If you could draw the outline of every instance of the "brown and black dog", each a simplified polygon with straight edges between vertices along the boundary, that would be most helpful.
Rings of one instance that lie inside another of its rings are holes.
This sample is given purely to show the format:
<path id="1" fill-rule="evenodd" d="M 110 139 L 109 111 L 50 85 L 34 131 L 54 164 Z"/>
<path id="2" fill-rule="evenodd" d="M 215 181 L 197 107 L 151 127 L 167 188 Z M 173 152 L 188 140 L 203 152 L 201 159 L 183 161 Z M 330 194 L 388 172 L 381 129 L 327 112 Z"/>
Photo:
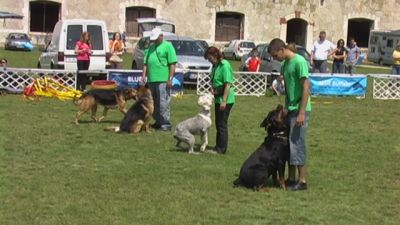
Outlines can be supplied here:
<path id="1" fill-rule="evenodd" d="M 104 130 L 109 131 L 132 133 L 138 133 L 141 131 L 149 132 L 150 123 L 154 109 L 154 104 L 151 92 L 147 85 L 139 87 L 136 93 L 136 101 L 129 109 L 122 120 L 118 127 L 109 127 Z"/>
<path id="2" fill-rule="evenodd" d="M 99 122 L 105 118 L 107 114 L 108 109 L 113 108 L 118 108 L 125 115 L 127 111 L 126 106 L 126 101 L 130 99 L 136 99 L 136 90 L 132 88 L 127 88 L 122 90 L 102 90 L 98 89 L 90 90 L 82 95 L 79 99 L 74 99 L 74 103 L 79 106 L 79 110 L 76 114 L 75 123 L 78 124 L 80 119 L 83 114 L 90 110 L 92 111 L 91 117 L 94 121 Z M 98 118 L 96 118 L 97 107 L 98 103 L 104 107 L 103 115 Z"/>

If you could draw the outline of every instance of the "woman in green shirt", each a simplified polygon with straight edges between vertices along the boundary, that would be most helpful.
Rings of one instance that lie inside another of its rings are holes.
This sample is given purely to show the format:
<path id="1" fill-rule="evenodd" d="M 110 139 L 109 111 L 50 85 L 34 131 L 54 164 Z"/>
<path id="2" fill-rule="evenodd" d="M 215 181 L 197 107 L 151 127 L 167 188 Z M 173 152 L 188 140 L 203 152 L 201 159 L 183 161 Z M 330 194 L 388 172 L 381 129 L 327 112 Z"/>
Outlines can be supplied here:
<path id="1" fill-rule="evenodd" d="M 211 90 L 214 95 L 215 99 L 215 121 L 217 133 L 216 140 L 216 145 L 214 149 L 217 153 L 224 154 L 226 153 L 228 145 L 228 120 L 230 112 L 235 102 L 235 94 L 233 86 L 234 79 L 233 74 L 232 68 L 229 62 L 223 58 L 222 54 L 218 48 L 214 47 L 209 47 L 205 53 L 204 57 L 212 63 L 213 65 L 211 73 L 212 90 Z"/>

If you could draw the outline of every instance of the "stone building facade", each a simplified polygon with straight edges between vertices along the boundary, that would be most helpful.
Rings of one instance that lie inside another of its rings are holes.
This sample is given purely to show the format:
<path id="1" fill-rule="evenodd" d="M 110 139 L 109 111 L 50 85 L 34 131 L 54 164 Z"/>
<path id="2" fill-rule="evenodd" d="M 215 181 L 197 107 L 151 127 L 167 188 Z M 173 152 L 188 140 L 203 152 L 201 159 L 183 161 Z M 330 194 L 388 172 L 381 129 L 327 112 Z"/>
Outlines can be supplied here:
<path id="1" fill-rule="evenodd" d="M 310 49 L 320 30 L 326 30 L 329 39 L 335 42 L 340 38 L 347 39 L 353 35 L 362 47 L 367 47 L 369 31 L 375 29 L 393 30 L 398 28 L 400 17 L 396 16 L 396 12 L 400 5 L 400 0 L 305 0 L 111 0 L 39 0 L 0 0 L 0 11 L 6 11 L 24 15 L 23 19 L 4 19 L 0 27 L 0 42 L 4 41 L 5 35 L 10 32 L 27 32 L 33 37 L 33 42 L 40 43 L 57 20 L 79 18 L 105 20 L 109 31 L 125 31 L 131 23 L 127 18 L 140 17 L 148 12 L 152 13 L 153 17 L 169 19 L 175 22 L 177 34 L 205 40 L 211 44 L 226 43 L 226 38 L 236 38 L 252 40 L 256 42 L 267 42 L 273 38 L 279 37 L 287 41 L 294 41 Z M 129 43 L 133 43 L 138 39 L 137 35 L 128 35 Z M 233 35 L 223 36 L 231 32 Z M 225 29 L 221 34 L 221 29 Z"/>

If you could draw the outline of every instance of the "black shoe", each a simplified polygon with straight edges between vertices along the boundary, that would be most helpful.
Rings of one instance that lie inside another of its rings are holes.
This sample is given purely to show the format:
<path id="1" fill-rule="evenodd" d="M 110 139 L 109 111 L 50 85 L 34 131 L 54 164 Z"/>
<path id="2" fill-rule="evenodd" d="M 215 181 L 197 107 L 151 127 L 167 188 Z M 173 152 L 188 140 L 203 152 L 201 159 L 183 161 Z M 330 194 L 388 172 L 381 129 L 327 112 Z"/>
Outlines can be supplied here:
<path id="1" fill-rule="evenodd" d="M 287 179 L 286 181 L 285 179 L 285 184 L 286 188 L 292 187 L 296 185 L 298 182 L 299 181 L 294 181 Z"/>
<path id="2" fill-rule="evenodd" d="M 292 191 L 296 191 L 307 190 L 307 183 L 299 182 L 298 183 L 292 186 L 290 186 L 286 189 Z"/>
<path id="3" fill-rule="evenodd" d="M 162 126 L 155 123 L 150 125 L 152 127 L 150 128 L 156 129 L 160 129 L 161 127 Z"/>

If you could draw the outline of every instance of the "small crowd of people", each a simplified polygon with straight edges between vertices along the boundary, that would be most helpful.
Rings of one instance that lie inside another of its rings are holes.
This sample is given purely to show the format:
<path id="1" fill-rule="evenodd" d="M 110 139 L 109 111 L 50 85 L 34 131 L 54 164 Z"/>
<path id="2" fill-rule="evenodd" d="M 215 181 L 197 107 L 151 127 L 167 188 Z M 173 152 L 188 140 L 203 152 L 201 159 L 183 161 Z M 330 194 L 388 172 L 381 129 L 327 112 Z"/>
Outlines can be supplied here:
<path id="1" fill-rule="evenodd" d="M 311 55 L 312 73 L 327 73 L 327 61 L 329 57 L 333 57 L 332 73 L 340 73 L 355 74 L 355 67 L 358 62 L 361 53 L 360 49 L 357 45 L 355 39 L 351 37 L 347 46 L 346 47 L 345 42 L 342 38 L 338 40 L 336 45 L 326 39 L 326 32 L 322 30 L 319 34 L 319 39 L 314 42 L 312 52 L 311 50 Z"/>

